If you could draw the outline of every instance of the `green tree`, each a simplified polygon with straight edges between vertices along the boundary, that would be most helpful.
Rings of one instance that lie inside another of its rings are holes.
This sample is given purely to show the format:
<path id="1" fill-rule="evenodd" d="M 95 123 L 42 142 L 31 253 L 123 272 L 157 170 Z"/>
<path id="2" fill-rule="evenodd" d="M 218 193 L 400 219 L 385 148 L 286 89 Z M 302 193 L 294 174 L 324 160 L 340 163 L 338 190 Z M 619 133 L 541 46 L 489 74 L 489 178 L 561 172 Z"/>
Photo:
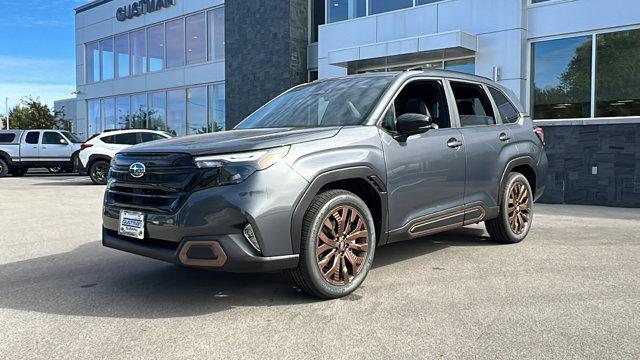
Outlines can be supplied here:
<path id="1" fill-rule="evenodd" d="M 70 128 L 70 122 L 65 119 L 64 110 L 60 111 L 52 111 L 47 105 L 42 103 L 39 99 L 27 98 L 21 101 L 21 104 L 15 106 L 9 113 L 10 125 L 12 129 L 20 129 L 24 130 L 37 129 L 52 129 L 57 128 L 67 130 Z"/>

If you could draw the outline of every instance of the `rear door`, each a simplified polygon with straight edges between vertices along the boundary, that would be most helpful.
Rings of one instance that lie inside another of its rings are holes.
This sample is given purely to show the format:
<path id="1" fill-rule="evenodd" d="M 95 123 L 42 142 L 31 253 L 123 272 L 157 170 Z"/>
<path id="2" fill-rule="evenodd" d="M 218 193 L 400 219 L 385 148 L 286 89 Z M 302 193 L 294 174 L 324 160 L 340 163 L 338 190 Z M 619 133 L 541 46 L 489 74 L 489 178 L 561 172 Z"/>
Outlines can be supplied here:
<path id="1" fill-rule="evenodd" d="M 38 161 L 39 157 L 39 148 L 40 144 L 41 132 L 39 131 L 35 130 L 33 131 L 29 131 L 24 134 L 22 140 L 20 144 L 20 155 L 21 161 L 30 162 Z"/>
<path id="2" fill-rule="evenodd" d="M 488 95 L 486 86 L 479 83 L 456 80 L 450 80 L 449 84 L 456 104 L 456 111 L 463 138 L 463 145 L 466 150 L 466 182 L 464 199 L 467 207 L 481 206 L 485 209 L 497 206 L 499 186 L 502 173 L 507 162 L 510 157 L 505 150 L 511 142 L 511 130 L 506 126 L 500 123 L 494 103 Z M 484 214 L 470 213 L 464 221 L 470 221 Z"/>

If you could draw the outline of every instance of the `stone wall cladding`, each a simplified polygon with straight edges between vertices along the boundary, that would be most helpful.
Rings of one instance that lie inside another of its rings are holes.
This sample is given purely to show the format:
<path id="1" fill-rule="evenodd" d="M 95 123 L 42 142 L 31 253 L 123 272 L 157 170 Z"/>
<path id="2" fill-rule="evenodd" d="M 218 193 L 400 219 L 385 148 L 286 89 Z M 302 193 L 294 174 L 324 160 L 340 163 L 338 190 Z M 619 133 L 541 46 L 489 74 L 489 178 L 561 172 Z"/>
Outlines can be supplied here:
<path id="1" fill-rule="evenodd" d="M 640 124 L 621 124 L 616 125 L 554 126 L 544 127 L 547 153 L 549 160 L 549 171 L 546 191 L 540 201 L 544 203 L 597 205 L 627 207 L 640 207 Z M 595 169 L 598 174 L 593 174 Z"/>
<path id="2" fill-rule="evenodd" d="M 308 3 L 304 0 L 280 0 L 276 1 L 260 0 L 226 0 L 225 5 L 225 40 L 226 106 L 227 128 L 230 129 L 251 113 L 274 97 L 293 86 L 306 82 L 307 65 L 306 60 L 308 29 Z"/>

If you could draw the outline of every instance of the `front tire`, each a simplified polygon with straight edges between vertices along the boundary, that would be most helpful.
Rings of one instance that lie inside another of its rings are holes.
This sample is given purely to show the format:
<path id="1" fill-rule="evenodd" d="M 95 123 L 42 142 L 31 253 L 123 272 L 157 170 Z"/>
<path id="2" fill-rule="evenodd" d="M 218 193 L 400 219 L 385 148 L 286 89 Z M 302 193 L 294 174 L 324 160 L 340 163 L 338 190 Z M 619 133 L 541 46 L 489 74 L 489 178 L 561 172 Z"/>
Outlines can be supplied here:
<path id="1" fill-rule="evenodd" d="M 2 159 L 0 159 L 0 178 L 5 177 L 8 173 L 8 166 L 6 162 Z"/>
<path id="2" fill-rule="evenodd" d="M 351 192 L 340 190 L 330 190 L 316 196 L 304 217 L 303 224 L 299 264 L 297 268 L 288 270 L 290 276 L 298 287 L 304 291 L 320 298 L 329 299 L 344 297 L 358 288 L 366 278 L 373 262 L 377 240 L 374 220 L 365 202 Z"/>
<path id="3" fill-rule="evenodd" d="M 489 220 L 485 222 L 486 229 L 493 240 L 503 243 L 511 244 L 518 243 L 525 239 L 531 228 L 533 217 L 533 193 L 529 182 L 525 176 L 519 173 L 510 173 L 506 183 L 502 190 L 499 216 L 495 219 Z"/>
<path id="4" fill-rule="evenodd" d="M 91 165 L 89 169 L 89 175 L 93 183 L 97 185 L 107 185 L 107 178 L 109 170 L 110 164 L 106 161 L 102 160 L 98 160 Z"/>

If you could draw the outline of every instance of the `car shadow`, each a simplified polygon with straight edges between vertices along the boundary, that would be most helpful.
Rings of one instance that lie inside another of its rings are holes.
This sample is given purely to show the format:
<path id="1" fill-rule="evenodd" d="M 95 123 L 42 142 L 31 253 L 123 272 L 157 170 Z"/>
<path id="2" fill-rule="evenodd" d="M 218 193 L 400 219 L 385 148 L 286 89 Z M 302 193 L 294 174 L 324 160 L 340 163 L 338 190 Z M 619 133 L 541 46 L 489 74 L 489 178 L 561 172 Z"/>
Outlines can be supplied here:
<path id="1" fill-rule="evenodd" d="M 69 252 L 0 265 L 0 308 L 62 315 L 150 319 L 195 316 L 223 311 L 237 307 L 266 306 L 289 306 L 319 301 L 297 290 L 281 273 L 249 274 L 234 274 L 184 268 L 104 248 L 99 242 L 92 242 L 81 246 Z M 374 263 L 374 270 L 406 260 L 422 256 L 453 246 L 482 246 L 490 244 L 481 233 L 473 229 L 463 229 L 458 231 L 386 246 L 379 248 Z"/>

